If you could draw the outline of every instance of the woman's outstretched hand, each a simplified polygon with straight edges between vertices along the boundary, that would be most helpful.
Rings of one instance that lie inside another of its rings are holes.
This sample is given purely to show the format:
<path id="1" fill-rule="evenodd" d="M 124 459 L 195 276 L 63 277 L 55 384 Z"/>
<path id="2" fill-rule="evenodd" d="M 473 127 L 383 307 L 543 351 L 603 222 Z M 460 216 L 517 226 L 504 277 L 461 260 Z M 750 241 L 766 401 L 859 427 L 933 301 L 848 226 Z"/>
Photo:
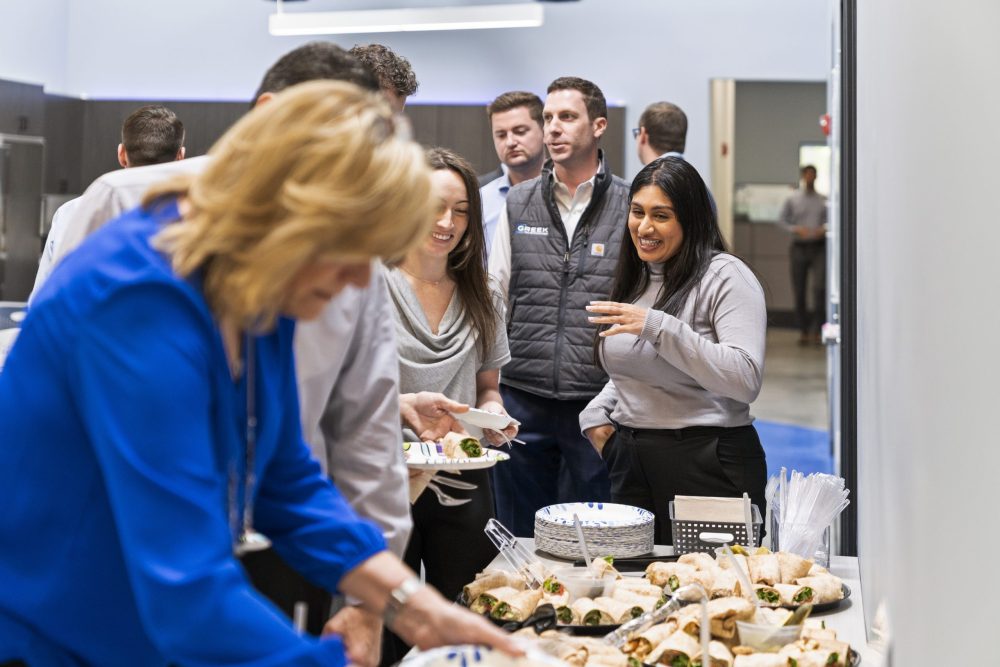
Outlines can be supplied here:
<path id="1" fill-rule="evenodd" d="M 648 309 L 630 304 L 605 301 L 593 301 L 585 308 L 588 312 L 594 314 L 588 317 L 589 323 L 597 325 L 608 324 L 613 326 L 599 334 L 602 338 L 626 333 L 638 336 L 641 332 L 645 322 Z"/>

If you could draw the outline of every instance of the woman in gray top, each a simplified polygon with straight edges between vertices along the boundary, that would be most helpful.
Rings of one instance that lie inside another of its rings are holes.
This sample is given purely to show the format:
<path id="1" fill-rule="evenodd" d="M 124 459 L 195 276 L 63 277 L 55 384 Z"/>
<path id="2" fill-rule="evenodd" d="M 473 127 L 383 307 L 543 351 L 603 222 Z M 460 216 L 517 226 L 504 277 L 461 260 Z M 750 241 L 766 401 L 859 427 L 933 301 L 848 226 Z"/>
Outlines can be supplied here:
<path id="1" fill-rule="evenodd" d="M 608 384 L 580 415 L 581 429 L 609 464 L 613 500 L 649 509 L 656 517 L 658 543 L 671 544 L 667 504 L 676 495 L 739 497 L 744 491 L 763 510 L 766 479 L 765 456 L 748 410 L 759 392 L 763 373 L 766 325 L 765 299 L 761 286 L 750 269 L 733 255 L 727 254 L 706 187 L 695 169 L 679 157 L 664 157 L 649 164 L 635 177 L 630 192 L 628 231 L 633 243 L 623 243 L 610 301 L 590 304 L 591 322 L 601 326 L 595 344 L 595 359 L 610 374 Z"/>
<path id="2" fill-rule="evenodd" d="M 510 359 L 504 322 L 502 297 L 489 286 L 485 266 L 485 249 L 481 202 L 475 172 L 464 158 L 438 147 L 427 152 L 432 171 L 432 196 L 439 200 L 438 218 L 426 242 L 411 251 L 388 273 L 387 280 L 396 315 L 401 393 L 439 392 L 456 401 L 496 413 L 506 414 L 498 387 L 499 369 Z M 422 563 L 428 582 L 452 600 L 496 554 L 482 530 L 493 513 L 492 495 L 486 470 L 464 472 L 459 479 L 479 485 L 473 492 L 448 489 L 448 494 L 472 501 L 456 507 L 441 507 L 433 494 L 424 492 L 412 508 L 414 527 L 404 560 L 418 571 Z M 485 433 L 491 444 L 500 444 L 506 439 L 497 432 Z M 512 424 L 503 434 L 512 439 L 518 430 Z"/>

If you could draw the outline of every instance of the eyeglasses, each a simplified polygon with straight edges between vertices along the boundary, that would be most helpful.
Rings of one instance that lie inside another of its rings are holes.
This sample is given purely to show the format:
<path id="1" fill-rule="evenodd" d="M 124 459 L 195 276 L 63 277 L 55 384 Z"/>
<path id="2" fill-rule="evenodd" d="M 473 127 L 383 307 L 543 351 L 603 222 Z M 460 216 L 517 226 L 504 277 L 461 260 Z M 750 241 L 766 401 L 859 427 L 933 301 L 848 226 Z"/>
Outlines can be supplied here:
<path id="1" fill-rule="evenodd" d="M 631 131 L 633 138 L 633 139 L 637 139 L 641 131 L 641 128 L 633 128 Z"/>

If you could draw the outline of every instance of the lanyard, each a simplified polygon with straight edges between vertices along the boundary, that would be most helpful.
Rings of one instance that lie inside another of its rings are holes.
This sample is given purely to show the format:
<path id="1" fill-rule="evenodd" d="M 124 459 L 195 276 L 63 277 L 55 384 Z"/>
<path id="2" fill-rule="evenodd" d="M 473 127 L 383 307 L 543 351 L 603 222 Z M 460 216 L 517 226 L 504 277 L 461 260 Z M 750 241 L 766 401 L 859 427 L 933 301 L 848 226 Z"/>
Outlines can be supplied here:
<path id="1" fill-rule="evenodd" d="M 255 462 L 257 438 L 257 423 L 255 381 L 256 358 L 255 351 L 255 338 L 248 333 L 245 335 L 246 403 L 246 419 L 243 480 L 244 492 L 242 518 L 241 523 L 238 509 L 237 492 L 239 476 L 238 463 L 234 458 L 230 465 L 228 492 L 229 500 L 229 517 L 231 533 L 235 536 L 234 552 L 238 557 L 248 552 L 264 550 L 270 546 L 270 540 L 253 529 L 253 496 L 256 483 Z"/>

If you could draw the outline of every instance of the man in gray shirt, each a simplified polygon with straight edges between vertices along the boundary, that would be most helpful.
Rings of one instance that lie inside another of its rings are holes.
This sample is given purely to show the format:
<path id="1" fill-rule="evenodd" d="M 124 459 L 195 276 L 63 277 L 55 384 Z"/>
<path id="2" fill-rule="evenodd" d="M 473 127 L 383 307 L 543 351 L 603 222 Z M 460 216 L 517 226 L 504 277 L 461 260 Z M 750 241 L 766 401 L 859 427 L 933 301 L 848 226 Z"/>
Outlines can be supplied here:
<path id="1" fill-rule="evenodd" d="M 815 190 L 816 168 L 810 164 L 801 168 L 802 187 L 785 201 L 780 216 L 780 223 L 792 233 L 792 242 L 790 250 L 792 283 L 796 313 L 800 330 L 799 344 L 820 343 L 820 328 L 825 320 L 826 302 L 826 198 Z M 814 299 L 814 316 L 810 317 L 807 302 L 808 284 L 810 280 Z"/>

